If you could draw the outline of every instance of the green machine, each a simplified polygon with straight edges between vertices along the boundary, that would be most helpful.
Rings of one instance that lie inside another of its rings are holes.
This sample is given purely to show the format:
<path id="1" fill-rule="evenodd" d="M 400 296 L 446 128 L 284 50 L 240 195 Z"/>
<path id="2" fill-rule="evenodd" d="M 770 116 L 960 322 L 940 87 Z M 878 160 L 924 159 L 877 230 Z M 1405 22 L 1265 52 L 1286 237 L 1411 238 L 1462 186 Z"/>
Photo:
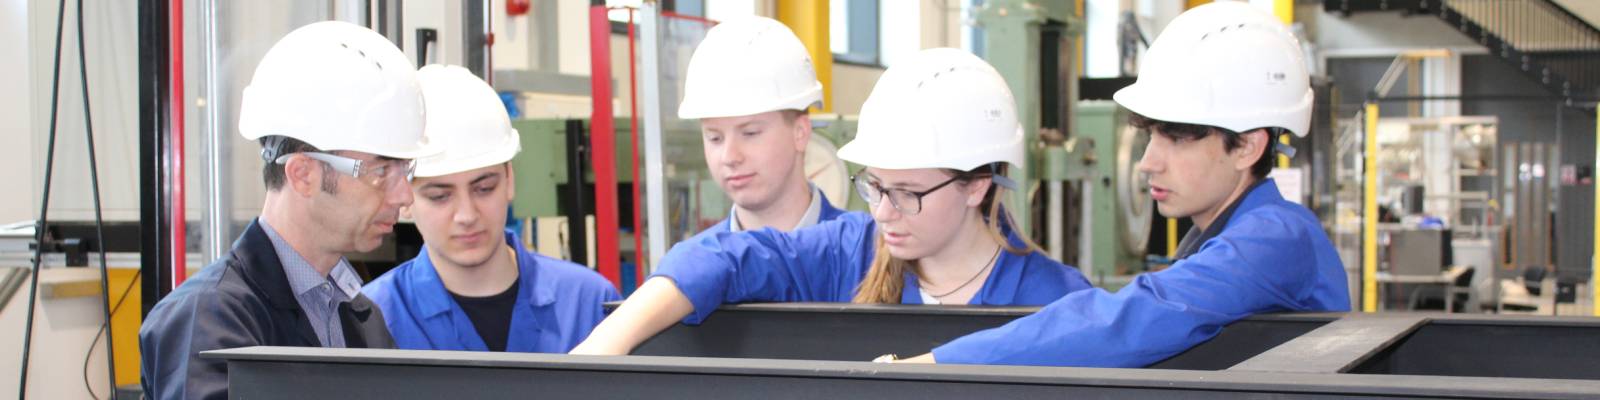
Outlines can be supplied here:
<path id="1" fill-rule="evenodd" d="M 1145 254 L 1151 232 L 1154 204 L 1148 193 L 1147 182 L 1137 173 L 1137 165 L 1149 140 L 1147 135 L 1127 123 L 1129 112 L 1110 101 L 1084 101 L 1077 105 L 1076 132 L 1078 140 L 1092 143 L 1092 174 L 1081 181 L 1081 192 L 1086 206 L 1083 229 L 1087 236 L 1083 256 L 1094 269 L 1092 276 L 1098 287 L 1121 287 L 1133 274 L 1145 271 Z"/>
<path id="2" fill-rule="evenodd" d="M 1082 34 L 1084 26 L 1075 2 L 1071 0 L 988 0 L 972 10 L 983 37 L 981 48 L 973 49 L 1005 77 L 1016 100 L 1019 120 L 1028 143 L 1039 143 L 1043 130 L 1068 131 L 1066 119 L 1077 96 L 1074 39 Z M 1012 178 L 1025 187 L 1013 193 L 1008 203 L 1012 210 L 1030 210 L 1040 177 L 1040 154 L 1037 147 L 1030 147 L 1027 165 L 1010 173 Z M 1019 216 L 1017 230 L 1035 238 L 1035 219 Z"/>
<path id="3" fill-rule="evenodd" d="M 569 119 L 523 119 L 513 121 L 513 126 L 520 134 L 522 150 L 512 161 L 516 174 L 517 193 L 513 205 L 515 217 L 520 219 L 563 216 L 558 208 L 559 194 L 555 189 L 560 184 L 568 183 L 567 133 Z M 630 183 L 634 181 L 634 170 L 631 159 L 630 119 L 618 118 L 616 122 L 616 153 L 618 157 L 618 183 Z M 594 173 L 587 168 L 584 175 L 587 181 L 592 182 Z M 581 120 L 584 130 L 588 129 L 588 120 Z"/>
<path id="4" fill-rule="evenodd" d="M 513 217 L 524 225 L 523 238 L 534 250 L 549 256 L 573 261 L 587 265 L 594 265 L 594 232 L 591 223 L 586 223 L 583 229 L 570 229 L 565 218 L 580 213 L 586 216 L 593 214 L 594 194 L 590 186 L 568 184 L 573 180 L 571 154 L 580 153 L 586 158 L 590 125 L 586 119 L 521 119 L 512 121 L 513 128 L 519 131 L 522 151 L 510 161 L 515 169 L 516 196 L 512 204 Z M 617 157 L 617 179 L 620 187 L 625 188 L 636 180 L 631 157 L 630 118 L 617 118 L 615 124 L 615 153 Z M 619 250 L 625 260 L 633 260 L 635 251 L 633 232 L 618 232 Z M 595 178 L 588 159 L 577 162 L 584 184 L 592 184 Z M 571 130 L 583 130 L 585 139 L 575 147 L 569 146 L 568 137 Z M 625 208 L 628 203 L 628 193 L 619 193 L 619 199 Z M 621 225 L 632 225 L 632 220 L 623 220 Z M 584 234 L 580 235 L 569 234 L 575 230 Z M 575 201 L 580 209 L 573 209 Z"/>
<path id="5" fill-rule="evenodd" d="M 1136 171 L 1149 136 L 1127 124 L 1128 112 L 1110 101 L 1085 101 L 1077 103 L 1073 120 L 1075 137 L 1068 137 L 1052 130 L 1045 130 L 1039 143 L 1041 149 L 1040 178 L 1045 190 L 1045 248 L 1052 256 L 1079 267 L 1096 286 L 1113 290 L 1127 283 L 1133 275 L 1145 270 L 1145 255 L 1155 210 L 1144 181 Z"/>
<path id="6" fill-rule="evenodd" d="M 1153 205 L 1135 170 L 1147 139 L 1126 124 L 1126 112 L 1107 101 L 1078 102 L 1076 41 L 1085 28 L 1075 2 L 1068 0 L 988 0 L 975 12 L 984 36 L 981 54 L 1006 78 L 1012 89 L 1030 148 L 1029 166 L 1012 177 L 1028 186 L 1014 195 L 1011 204 L 1030 204 L 1028 217 L 1020 218 L 1019 228 L 1035 237 L 1051 256 L 1082 269 L 1095 285 L 1114 289 L 1126 283 L 1132 274 L 1143 271 Z"/>

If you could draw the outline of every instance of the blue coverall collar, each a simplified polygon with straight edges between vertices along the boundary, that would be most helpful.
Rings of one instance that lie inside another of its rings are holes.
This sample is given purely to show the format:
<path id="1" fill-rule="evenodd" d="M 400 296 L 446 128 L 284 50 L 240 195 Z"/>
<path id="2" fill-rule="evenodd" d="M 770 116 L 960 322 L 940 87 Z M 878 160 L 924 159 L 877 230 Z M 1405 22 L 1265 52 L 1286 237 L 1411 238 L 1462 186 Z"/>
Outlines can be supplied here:
<path id="1" fill-rule="evenodd" d="M 1221 234 L 1232 221 L 1234 216 L 1241 211 L 1246 211 L 1260 205 L 1264 201 L 1269 202 L 1282 199 L 1271 178 L 1265 178 L 1251 184 L 1244 194 L 1226 207 L 1208 227 L 1203 230 L 1193 226 L 1183 237 L 1178 244 L 1177 251 L 1173 259 L 1178 260 L 1184 259 L 1196 253 L 1205 242 Z M 1256 194 L 1265 186 L 1271 186 L 1270 195 L 1260 195 Z M 1247 204 L 1247 200 L 1253 196 L 1257 196 L 1256 201 Z"/>
<path id="2" fill-rule="evenodd" d="M 417 258 L 407 277 L 418 291 L 427 291 L 426 295 L 414 296 L 420 314 L 425 318 L 438 317 L 458 308 L 443 283 L 431 261 L 426 245 Z M 539 287 L 537 276 L 537 260 L 533 258 L 521 244 L 520 237 L 513 231 L 507 229 L 505 237 L 506 243 L 515 251 L 519 275 L 519 287 L 517 297 L 518 308 L 526 307 L 530 308 L 548 305 L 554 302 L 554 297 L 551 293 L 551 288 Z"/>
<path id="3" fill-rule="evenodd" d="M 967 304 L 1012 304 L 1017 294 L 1014 290 L 994 290 L 998 287 L 1009 288 L 1018 287 L 1018 281 L 1022 280 L 1023 270 L 1020 265 L 1026 261 L 1016 259 L 1027 255 L 1018 255 L 1002 249 L 989 276 L 978 291 Z M 910 270 L 903 274 L 902 304 L 922 304 L 918 279 Z M 1025 248 L 1025 243 L 1005 219 L 1001 219 L 1000 228 L 1013 248 Z M 1002 208 L 1001 215 L 1006 212 Z"/>
<path id="4" fill-rule="evenodd" d="M 1235 213 L 1235 216 L 1242 214 L 1242 211 L 1252 209 L 1264 204 L 1272 203 L 1284 200 L 1275 182 L 1272 178 L 1265 178 L 1245 195 Z"/>

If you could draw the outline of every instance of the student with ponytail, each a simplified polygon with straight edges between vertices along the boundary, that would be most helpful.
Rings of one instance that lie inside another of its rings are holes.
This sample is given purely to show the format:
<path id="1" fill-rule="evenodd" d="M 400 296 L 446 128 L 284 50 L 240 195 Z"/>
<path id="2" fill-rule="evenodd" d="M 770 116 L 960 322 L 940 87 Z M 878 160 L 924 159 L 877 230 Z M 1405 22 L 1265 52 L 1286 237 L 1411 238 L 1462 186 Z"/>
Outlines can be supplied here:
<path id="1" fill-rule="evenodd" d="M 1034 244 L 1012 230 L 1012 218 L 1001 202 L 1006 191 L 1018 186 L 1004 175 L 1008 168 L 1022 164 L 1024 142 L 1012 96 L 1003 78 L 987 62 L 957 49 L 929 49 L 883 74 L 863 107 L 857 137 L 838 151 L 841 158 L 867 167 L 852 178 L 856 190 L 869 205 L 872 213 L 850 212 L 834 220 L 786 233 L 771 229 L 740 232 L 706 232 L 672 248 L 654 275 L 572 352 L 576 354 L 627 354 L 638 344 L 676 322 L 700 323 L 721 304 L 745 302 L 840 302 L 922 304 L 1041 305 L 1091 286 L 1077 270 L 1047 257 Z"/>

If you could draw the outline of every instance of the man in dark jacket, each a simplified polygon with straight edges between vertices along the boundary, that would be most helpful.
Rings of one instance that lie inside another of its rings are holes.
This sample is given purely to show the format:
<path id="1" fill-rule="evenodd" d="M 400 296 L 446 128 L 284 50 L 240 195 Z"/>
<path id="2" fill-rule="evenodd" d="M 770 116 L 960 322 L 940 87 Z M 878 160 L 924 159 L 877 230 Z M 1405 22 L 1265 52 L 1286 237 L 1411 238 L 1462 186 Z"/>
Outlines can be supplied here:
<path id="1" fill-rule="evenodd" d="M 414 67 L 395 45 L 371 30 L 344 22 L 321 22 L 301 27 L 280 40 L 263 58 L 241 102 L 240 131 L 248 139 L 260 141 L 265 164 L 263 175 L 267 192 L 260 217 L 252 221 L 230 251 L 180 285 L 153 308 L 140 329 L 143 383 L 147 396 L 160 399 L 218 399 L 227 397 L 227 365 L 221 360 L 199 358 L 202 351 L 252 346 L 359 347 L 394 347 L 379 309 L 359 292 L 361 281 L 342 254 L 374 250 L 392 230 L 400 209 L 413 202 L 407 179 L 416 159 L 434 152 L 423 138 L 423 105 Z"/>

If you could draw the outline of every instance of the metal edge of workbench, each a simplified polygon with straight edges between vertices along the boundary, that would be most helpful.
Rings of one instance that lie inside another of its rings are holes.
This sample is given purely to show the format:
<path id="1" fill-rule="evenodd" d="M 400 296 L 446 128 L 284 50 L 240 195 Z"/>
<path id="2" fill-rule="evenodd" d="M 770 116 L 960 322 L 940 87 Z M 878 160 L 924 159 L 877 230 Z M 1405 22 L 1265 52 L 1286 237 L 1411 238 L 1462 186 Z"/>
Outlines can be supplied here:
<path id="1" fill-rule="evenodd" d="M 1600 397 L 1600 381 L 1552 379 L 1499 378 L 1236 371 L 1193 371 L 1144 369 L 958 365 L 885 364 L 862 362 L 643 356 L 583 356 L 555 354 L 364 349 L 339 349 L 280 347 L 253 347 L 202 352 L 201 358 L 224 359 L 231 363 L 278 363 L 479 368 L 717 376 L 733 376 L 778 379 L 836 379 L 1063 386 L 1210 391 L 1402 396 L 1449 396 L 1531 398 Z"/>

